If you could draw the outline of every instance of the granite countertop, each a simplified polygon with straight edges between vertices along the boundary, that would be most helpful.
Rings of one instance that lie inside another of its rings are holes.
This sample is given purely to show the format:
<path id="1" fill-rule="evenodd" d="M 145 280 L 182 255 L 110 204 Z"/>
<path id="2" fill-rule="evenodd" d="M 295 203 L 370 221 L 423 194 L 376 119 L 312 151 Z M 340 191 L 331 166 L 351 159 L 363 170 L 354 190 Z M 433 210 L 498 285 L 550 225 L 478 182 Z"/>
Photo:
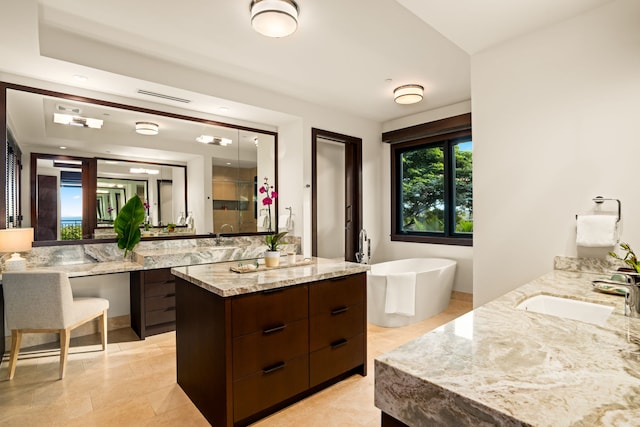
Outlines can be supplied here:
<path id="1" fill-rule="evenodd" d="M 266 247 L 263 241 L 263 236 L 238 236 L 236 237 L 226 237 L 222 246 L 217 246 L 217 239 L 207 238 L 176 240 L 142 241 L 124 258 L 122 250 L 118 248 L 116 243 L 91 243 L 72 245 L 57 245 L 36 247 L 26 253 L 28 270 L 51 270 L 67 272 L 70 277 L 79 277 L 128 272 L 200 264 L 216 263 L 235 260 L 249 260 L 262 257 Z M 300 238 L 292 236 L 287 238 L 282 246 L 283 251 L 299 252 Z"/>
<path id="2" fill-rule="evenodd" d="M 227 297 L 266 290 L 280 288 L 314 281 L 327 279 L 365 272 L 369 269 L 368 265 L 318 258 L 311 258 L 307 263 L 286 268 L 286 263 L 282 264 L 283 268 L 272 269 L 247 273 L 238 273 L 230 271 L 230 267 L 236 267 L 240 264 L 250 264 L 252 261 L 232 262 L 189 266 L 172 268 L 172 274 L 223 297 Z M 298 262 L 302 261 L 302 257 L 298 257 Z"/>
<path id="3" fill-rule="evenodd" d="M 555 270 L 441 327 L 375 359 L 375 405 L 384 412 L 411 426 L 432 425 L 588 426 L 605 425 L 637 425 L 640 416 L 640 319 L 624 317 L 624 297 L 597 292 L 590 283 L 594 278 L 609 278 L 610 274 L 561 271 Z M 540 294 L 552 295 L 613 306 L 613 313 L 603 326 L 515 309 L 518 304 L 531 296 Z"/>

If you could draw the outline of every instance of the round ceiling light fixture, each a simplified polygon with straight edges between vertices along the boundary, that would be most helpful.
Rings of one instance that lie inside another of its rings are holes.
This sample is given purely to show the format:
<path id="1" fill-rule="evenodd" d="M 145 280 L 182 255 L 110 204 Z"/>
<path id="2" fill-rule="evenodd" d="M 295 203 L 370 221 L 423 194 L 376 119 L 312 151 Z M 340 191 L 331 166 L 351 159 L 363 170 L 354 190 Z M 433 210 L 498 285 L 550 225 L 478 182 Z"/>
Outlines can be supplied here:
<path id="1" fill-rule="evenodd" d="M 298 23 L 297 19 L 299 10 L 297 4 L 292 0 L 252 0 L 250 7 L 251 15 L 251 23 L 254 30 L 263 35 L 276 38 L 288 36 L 296 31 Z"/>
<path id="2" fill-rule="evenodd" d="M 400 86 L 394 89 L 394 101 L 399 104 L 413 104 L 422 101 L 423 97 L 424 90 L 423 86 L 416 84 L 409 84 L 407 85 Z"/>
<path id="3" fill-rule="evenodd" d="M 157 135 L 159 132 L 159 125 L 155 123 L 149 122 L 136 122 L 135 127 L 136 132 L 143 135 Z"/>

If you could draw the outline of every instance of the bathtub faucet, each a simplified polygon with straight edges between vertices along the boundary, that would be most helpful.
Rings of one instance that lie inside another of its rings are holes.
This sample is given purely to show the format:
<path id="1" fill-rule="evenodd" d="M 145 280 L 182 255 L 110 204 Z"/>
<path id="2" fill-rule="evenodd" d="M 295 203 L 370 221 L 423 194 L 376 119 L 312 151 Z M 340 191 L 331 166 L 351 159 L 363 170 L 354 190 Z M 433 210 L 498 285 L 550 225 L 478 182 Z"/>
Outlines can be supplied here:
<path id="1" fill-rule="evenodd" d="M 356 261 L 363 264 L 368 264 L 371 255 L 370 246 L 370 239 L 367 238 L 367 233 L 365 229 L 361 229 L 359 234 L 358 247 L 358 251 L 355 255 Z M 365 254 L 365 244 L 367 247 L 367 251 Z"/>

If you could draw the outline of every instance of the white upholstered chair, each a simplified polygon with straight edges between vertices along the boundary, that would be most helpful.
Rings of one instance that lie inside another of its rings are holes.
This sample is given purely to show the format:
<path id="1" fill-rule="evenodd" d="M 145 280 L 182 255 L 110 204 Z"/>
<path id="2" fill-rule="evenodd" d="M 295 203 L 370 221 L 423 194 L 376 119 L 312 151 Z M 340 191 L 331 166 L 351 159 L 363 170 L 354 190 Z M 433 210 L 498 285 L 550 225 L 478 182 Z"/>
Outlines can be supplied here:
<path id="1" fill-rule="evenodd" d="M 60 379 L 64 378 L 67 358 L 69 347 L 71 330 L 82 324 L 99 317 L 99 328 L 101 335 L 102 349 L 106 351 L 107 335 L 107 310 L 109 306 L 109 300 L 101 298 L 73 298 L 70 282 L 66 273 L 53 271 L 8 271 L 2 273 L 2 283 L 4 292 L 5 312 L 8 327 L 11 331 L 12 341 L 9 362 L 9 379 L 13 378 L 23 333 L 59 333 L 61 350 L 60 359 Z"/>

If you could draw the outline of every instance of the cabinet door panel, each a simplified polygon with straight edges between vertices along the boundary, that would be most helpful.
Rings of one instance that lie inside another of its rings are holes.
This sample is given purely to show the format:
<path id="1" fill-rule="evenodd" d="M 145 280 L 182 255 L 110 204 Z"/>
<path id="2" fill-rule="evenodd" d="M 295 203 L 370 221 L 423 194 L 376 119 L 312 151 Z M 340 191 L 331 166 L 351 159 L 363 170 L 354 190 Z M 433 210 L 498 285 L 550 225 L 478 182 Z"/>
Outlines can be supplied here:
<path id="1" fill-rule="evenodd" d="M 239 421 L 259 411 L 274 405 L 307 389 L 309 382 L 309 356 L 306 354 L 297 358 L 266 366 L 259 372 L 234 382 L 233 386 L 234 406 L 234 421 Z"/>
<path id="2" fill-rule="evenodd" d="M 310 353 L 310 382 L 309 386 L 313 387 L 323 382 L 365 363 L 364 356 L 364 335 L 360 334 L 350 339 L 337 341 L 330 346 L 314 352 Z"/>
<path id="3" fill-rule="evenodd" d="M 306 285 L 279 289 L 273 292 L 262 292 L 245 295 L 235 298 L 232 302 L 232 333 L 234 337 L 256 332 L 282 324 L 308 318 L 308 291 Z"/>
<path id="4" fill-rule="evenodd" d="M 266 366 L 297 357 L 308 352 L 308 320 L 304 320 L 273 327 L 273 331 L 259 332 L 235 338 L 233 342 L 233 376 L 235 380 L 261 370 Z"/>
<path id="5" fill-rule="evenodd" d="M 310 315 L 325 314 L 351 305 L 355 305 L 364 302 L 366 279 L 365 274 L 358 274 L 322 281 L 314 284 L 310 286 L 309 296 L 310 302 Z"/>
<path id="6" fill-rule="evenodd" d="M 315 316 L 310 319 L 310 351 L 314 351 L 327 346 L 341 339 L 348 339 L 364 332 L 364 312 L 363 303 L 358 305 L 346 307 L 338 312 L 333 314 L 326 314 Z"/>

